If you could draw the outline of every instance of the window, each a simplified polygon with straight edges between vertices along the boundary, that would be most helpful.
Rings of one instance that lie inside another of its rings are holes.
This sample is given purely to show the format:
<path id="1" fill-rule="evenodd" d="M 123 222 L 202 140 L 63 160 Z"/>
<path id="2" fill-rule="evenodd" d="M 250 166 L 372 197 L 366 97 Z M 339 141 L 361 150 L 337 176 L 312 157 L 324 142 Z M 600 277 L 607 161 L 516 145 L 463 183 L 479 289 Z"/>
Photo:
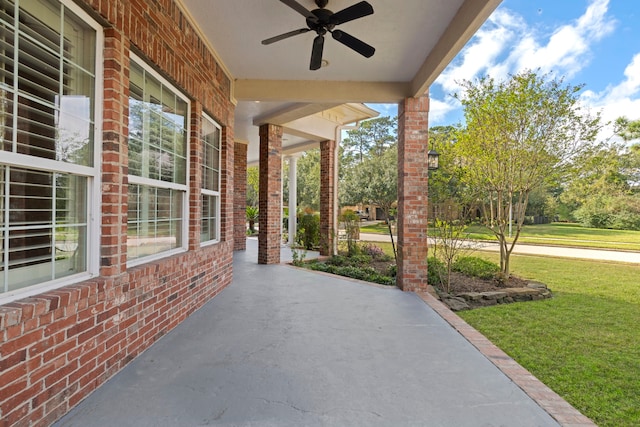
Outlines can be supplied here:
<path id="1" fill-rule="evenodd" d="M 201 216 L 201 243 L 209 243 L 219 241 L 219 220 L 220 198 L 220 176 L 221 152 L 220 148 L 221 140 L 221 133 L 220 128 L 209 116 L 203 115 L 201 135 L 202 149 L 201 157 L 202 161 Z"/>
<path id="2" fill-rule="evenodd" d="M 185 250 L 187 230 L 186 212 L 187 194 L 187 135 L 188 103 L 186 98 L 158 75 L 143 65 L 137 57 L 132 56 L 130 75 L 129 120 L 129 188 L 127 252 L 128 262 L 136 264 Z"/>
<path id="3" fill-rule="evenodd" d="M 102 38 L 102 29 L 73 3 L 54 0 L 3 0 L 0 11 L 0 300 L 5 300 L 16 295 L 25 296 L 85 278 L 97 272 L 97 246 L 98 223 L 94 208 L 99 186 L 96 136 L 99 132 L 95 118 L 101 116 L 96 94 L 101 92 L 100 57 Z"/>

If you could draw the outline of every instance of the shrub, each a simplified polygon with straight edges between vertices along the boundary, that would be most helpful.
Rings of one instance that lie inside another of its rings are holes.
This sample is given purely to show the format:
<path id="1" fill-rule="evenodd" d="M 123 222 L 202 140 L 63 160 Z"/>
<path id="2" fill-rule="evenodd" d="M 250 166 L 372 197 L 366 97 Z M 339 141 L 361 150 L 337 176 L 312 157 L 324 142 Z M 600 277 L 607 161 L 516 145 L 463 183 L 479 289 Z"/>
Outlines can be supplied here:
<path id="1" fill-rule="evenodd" d="M 320 242 L 320 219 L 318 214 L 306 214 L 299 217 L 298 224 L 297 242 L 305 248 L 305 249 L 310 250 L 318 247 Z"/>
<path id="2" fill-rule="evenodd" d="M 321 263 L 316 263 L 308 265 L 308 267 L 314 270 L 321 271 L 352 278 L 371 282 L 389 286 L 395 286 L 395 278 L 385 276 L 380 274 L 370 267 L 360 267 L 347 265 L 343 266 Z"/>
<path id="3" fill-rule="evenodd" d="M 391 264 L 387 269 L 387 276 L 395 278 L 397 275 L 397 264 Z"/>
<path id="4" fill-rule="evenodd" d="M 357 254 L 359 255 L 354 255 L 350 257 L 349 257 L 351 261 L 351 265 L 360 266 L 366 266 L 370 264 L 372 260 L 372 256 L 365 254 Z"/>
<path id="5" fill-rule="evenodd" d="M 259 208 L 254 206 L 246 206 L 246 219 L 249 223 L 249 233 L 247 234 L 254 234 L 256 233 L 255 226 L 255 222 L 258 221 L 259 215 Z"/>
<path id="6" fill-rule="evenodd" d="M 459 272 L 468 276 L 477 277 L 483 279 L 492 279 L 500 271 L 500 267 L 494 263 L 478 257 L 466 256 L 468 257 L 460 257 L 452 264 L 452 270 Z"/>
<path id="7" fill-rule="evenodd" d="M 446 266 L 442 261 L 435 257 L 432 256 L 427 259 L 427 283 L 433 286 L 437 286 L 441 285 L 446 277 Z"/>
<path id="8" fill-rule="evenodd" d="M 350 265 L 350 261 L 349 258 L 342 255 L 335 255 L 325 261 L 326 264 L 330 265 L 341 266 Z"/>
<path id="9" fill-rule="evenodd" d="M 360 233 L 359 224 L 360 220 L 359 217 L 353 210 L 347 209 L 339 216 L 339 221 L 344 223 L 347 240 L 347 246 L 349 255 L 353 255 L 355 253 L 359 250 L 358 246 L 356 242 L 359 237 Z"/>
<path id="10" fill-rule="evenodd" d="M 374 260 L 386 261 L 390 261 L 391 257 L 384 252 L 382 248 L 374 244 L 369 242 L 364 242 L 360 248 L 362 253 L 370 256 Z"/>
<path id="11" fill-rule="evenodd" d="M 606 196 L 594 197 L 588 200 L 580 207 L 573 212 L 574 216 L 583 226 L 597 228 L 625 229 L 630 230 L 640 230 L 640 200 L 636 196 L 624 195 L 619 196 Z"/>

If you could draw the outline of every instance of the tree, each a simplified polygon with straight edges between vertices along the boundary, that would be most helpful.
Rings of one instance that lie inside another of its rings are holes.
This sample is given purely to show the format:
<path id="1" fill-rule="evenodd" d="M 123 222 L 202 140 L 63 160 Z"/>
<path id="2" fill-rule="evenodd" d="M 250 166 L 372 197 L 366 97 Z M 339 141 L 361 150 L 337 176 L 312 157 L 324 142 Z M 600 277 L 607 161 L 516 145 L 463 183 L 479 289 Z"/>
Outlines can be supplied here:
<path id="1" fill-rule="evenodd" d="M 630 146 L 625 154 L 625 161 L 623 162 L 624 172 L 627 176 L 631 186 L 638 190 L 640 189 L 640 141 Z M 624 142 L 628 143 L 634 140 L 640 140 L 640 120 L 630 121 L 625 117 L 619 117 L 614 124 L 614 130 L 616 134 L 623 138 Z"/>
<path id="2" fill-rule="evenodd" d="M 622 137 L 625 142 L 628 142 L 636 139 L 640 139 L 640 120 L 631 121 L 625 117 L 619 117 L 614 124 L 614 132 L 621 137 Z"/>
<path id="3" fill-rule="evenodd" d="M 465 125 L 458 134 L 456 146 L 464 169 L 463 179 L 469 187 L 478 190 L 478 198 L 483 211 L 483 222 L 496 236 L 500 245 L 500 266 L 503 279 L 508 279 L 510 270 L 509 265 L 510 256 L 521 232 L 530 193 L 537 188 L 557 182 L 568 169 L 571 159 L 589 147 L 600 127 L 600 115 L 593 117 L 581 109 L 577 94 L 583 86 L 564 85 L 562 80 L 539 77 L 534 71 L 526 71 L 511 76 L 507 81 L 497 82 L 492 77 L 485 77 L 476 82 L 465 81 L 461 84 L 465 91 L 456 95 L 464 107 Z M 507 237 L 511 215 L 515 221 L 516 231 L 512 240 Z"/>
<path id="4" fill-rule="evenodd" d="M 373 119 L 362 122 L 358 128 L 347 132 L 348 137 L 343 140 L 344 154 L 347 158 L 355 158 L 359 164 L 369 155 L 381 156 L 387 149 L 395 143 L 397 134 L 397 118 L 384 117 Z"/>
<path id="5" fill-rule="evenodd" d="M 374 204 L 383 210 L 384 214 L 388 218 L 392 207 L 397 200 L 397 147 L 394 145 L 386 150 L 381 156 L 369 157 L 352 169 L 340 187 L 342 203 L 343 205 Z"/>
<path id="6" fill-rule="evenodd" d="M 603 143 L 576 158 L 574 162 L 576 174 L 567 182 L 559 199 L 571 214 L 573 219 L 588 227 L 623 229 L 640 229 L 640 143 L 630 146 L 626 143 L 612 142 Z"/>
<path id="7" fill-rule="evenodd" d="M 306 151 L 297 161 L 297 206 L 310 208 L 315 211 L 319 210 L 320 200 L 320 148 Z"/>
<path id="8" fill-rule="evenodd" d="M 463 171 L 463 165 L 456 157 L 457 128 L 453 126 L 437 126 L 429 128 L 429 148 L 439 153 L 439 169 L 429 172 L 429 191 L 428 195 L 431 217 L 449 221 L 461 218 L 464 209 L 468 209 L 474 202 L 472 195 L 462 179 Z"/>
<path id="9" fill-rule="evenodd" d="M 259 203 L 259 169 L 257 166 L 247 167 L 247 178 L 246 201 L 246 205 L 249 206 L 257 207 Z"/>

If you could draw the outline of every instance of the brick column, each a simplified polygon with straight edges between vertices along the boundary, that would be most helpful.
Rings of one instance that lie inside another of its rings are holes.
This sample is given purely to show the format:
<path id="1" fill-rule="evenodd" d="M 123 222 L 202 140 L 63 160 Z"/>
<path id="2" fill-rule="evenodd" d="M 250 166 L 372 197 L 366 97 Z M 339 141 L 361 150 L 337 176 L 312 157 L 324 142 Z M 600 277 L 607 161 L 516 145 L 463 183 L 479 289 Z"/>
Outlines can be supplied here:
<path id="1" fill-rule="evenodd" d="M 280 262 L 281 237 L 282 169 L 282 127 L 265 123 L 259 127 L 260 140 L 259 175 L 259 207 L 258 264 L 274 264 Z"/>
<path id="2" fill-rule="evenodd" d="M 334 243 L 337 233 L 335 220 L 336 216 L 335 213 L 337 208 L 336 201 L 336 169 L 335 165 L 336 145 L 336 141 L 330 140 L 320 142 L 320 255 L 333 255 L 334 247 Z"/>
<path id="3" fill-rule="evenodd" d="M 116 276 L 126 271 L 127 248 L 126 244 L 128 195 L 127 185 L 128 161 L 128 127 L 124 124 L 128 123 L 128 111 L 129 73 L 123 71 L 129 69 L 129 45 L 120 32 L 108 27 L 105 31 L 104 68 L 104 98 L 102 152 L 102 170 L 101 203 L 102 209 L 100 243 L 100 276 Z"/>
<path id="4" fill-rule="evenodd" d="M 427 203 L 428 181 L 428 118 L 429 102 L 428 93 L 419 98 L 407 98 L 399 104 L 398 113 L 398 229 L 397 285 L 404 291 L 414 291 L 425 289 L 427 285 L 427 217 L 428 208 Z"/>
<path id="5" fill-rule="evenodd" d="M 247 180 L 247 144 L 236 142 L 234 146 L 234 224 L 234 251 L 246 250 L 246 202 Z"/>

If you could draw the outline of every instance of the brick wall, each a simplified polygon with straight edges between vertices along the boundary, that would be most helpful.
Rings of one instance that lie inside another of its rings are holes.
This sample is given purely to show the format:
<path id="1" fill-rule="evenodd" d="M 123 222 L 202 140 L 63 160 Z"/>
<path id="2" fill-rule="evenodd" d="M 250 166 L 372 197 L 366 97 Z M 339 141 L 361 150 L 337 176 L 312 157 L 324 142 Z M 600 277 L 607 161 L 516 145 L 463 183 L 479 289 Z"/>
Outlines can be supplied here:
<path id="1" fill-rule="evenodd" d="M 259 195 L 259 224 L 258 247 L 258 264 L 272 264 L 280 262 L 281 231 L 282 176 L 282 139 L 283 131 L 282 127 L 264 123 L 259 129 L 260 138 Z"/>
<path id="2" fill-rule="evenodd" d="M 85 0 L 86 5 L 105 24 L 104 71 L 104 104 L 102 168 L 102 217 L 100 243 L 100 276 L 96 279 L 75 284 L 0 306 L 0 425 L 49 425 L 121 369 L 134 358 L 227 286 L 232 279 L 233 219 L 233 169 L 234 165 L 233 106 L 230 100 L 231 83 L 176 4 L 169 0 Z M 192 125 L 190 160 L 189 251 L 130 269 L 126 268 L 128 70 L 130 51 L 135 51 L 193 99 L 190 121 Z M 200 181 L 198 129 L 202 110 L 223 126 L 222 139 L 221 243 L 201 248 L 199 244 L 199 195 Z"/>
<path id="3" fill-rule="evenodd" d="M 334 216 L 334 213 L 337 208 L 334 204 L 335 200 L 335 161 L 336 141 L 328 140 L 320 143 L 320 222 L 320 239 L 321 237 L 320 252 L 321 255 L 332 255 L 334 240 L 336 238 L 337 232 Z"/>
<path id="4" fill-rule="evenodd" d="M 246 250 L 246 204 L 247 182 L 247 144 L 241 143 L 236 143 L 234 149 L 235 150 L 234 157 L 235 173 L 234 180 L 234 251 Z"/>
<path id="5" fill-rule="evenodd" d="M 415 291 L 427 287 L 427 232 L 428 154 L 428 121 L 429 101 L 428 94 L 418 98 L 408 98 L 399 104 L 398 115 L 398 212 L 397 283 L 400 288 L 406 291 Z"/>

